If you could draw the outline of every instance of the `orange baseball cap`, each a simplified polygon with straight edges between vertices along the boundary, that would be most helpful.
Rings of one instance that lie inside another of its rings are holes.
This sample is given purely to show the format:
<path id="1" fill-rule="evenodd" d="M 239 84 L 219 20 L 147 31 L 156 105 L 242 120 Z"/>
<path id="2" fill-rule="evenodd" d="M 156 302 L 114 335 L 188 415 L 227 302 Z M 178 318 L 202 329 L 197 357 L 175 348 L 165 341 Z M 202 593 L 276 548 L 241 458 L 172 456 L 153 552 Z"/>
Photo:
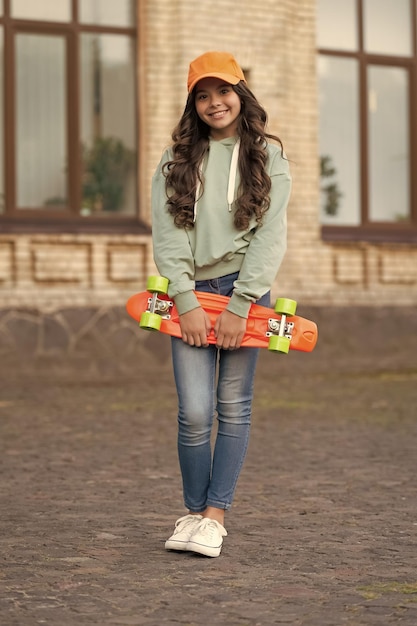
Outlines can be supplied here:
<path id="1" fill-rule="evenodd" d="M 207 52 L 193 60 L 190 64 L 187 84 L 189 94 L 200 79 L 211 77 L 215 77 L 226 81 L 227 83 L 235 85 L 242 81 L 246 82 L 244 73 L 231 53 L 211 51 Z"/>

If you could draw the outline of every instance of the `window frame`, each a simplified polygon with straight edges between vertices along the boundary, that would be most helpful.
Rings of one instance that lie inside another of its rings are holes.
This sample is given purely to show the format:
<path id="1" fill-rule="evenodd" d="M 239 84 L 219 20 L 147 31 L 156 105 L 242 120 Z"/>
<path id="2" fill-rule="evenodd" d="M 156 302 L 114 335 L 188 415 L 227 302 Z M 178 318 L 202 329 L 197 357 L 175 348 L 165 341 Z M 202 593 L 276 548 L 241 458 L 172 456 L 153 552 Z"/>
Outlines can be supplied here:
<path id="1" fill-rule="evenodd" d="M 367 53 L 364 49 L 364 11 L 363 0 L 356 0 L 358 39 L 358 50 L 350 51 L 318 47 L 316 52 L 320 55 L 354 59 L 358 62 L 359 84 L 359 154 L 357 155 L 360 160 L 360 188 L 359 192 L 361 224 L 357 226 L 331 225 L 327 224 L 321 226 L 322 240 L 332 242 L 355 241 L 413 243 L 417 242 L 417 177 L 413 175 L 413 171 L 417 170 L 417 0 L 410 0 L 410 5 L 412 24 L 412 56 L 408 57 Z M 408 73 L 409 81 L 409 115 L 408 119 L 409 129 L 409 179 L 410 219 L 407 223 L 385 222 L 370 222 L 369 217 L 369 152 L 368 129 L 368 82 L 367 77 L 368 67 L 376 65 L 387 67 L 397 67 L 405 69 Z"/>
<path id="2" fill-rule="evenodd" d="M 4 182 L 4 211 L 0 216 L 0 232 L 30 232 L 129 233 L 149 233 L 149 226 L 140 218 L 139 197 L 140 157 L 139 140 L 136 141 L 137 151 L 136 166 L 136 215 L 128 216 L 85 216 L 80 214 L 82 181 L 81 176 L 82 161 L 80 135 L 80 41 L 82 33 L 113 34 L 122 34 L 132 37 L 136 60 L 139 34 L 137 27 L 118 27 L 103 25 L 84 24 L 79 22 L 78 0 L 71 0 L 71 19 L 67 22 L 54 22 L 38 20 L 12 18 L 10 0 L 4 0 L 4 11 L 0 18 L 4 34 L 4 147 L 5 161 Z M 54 212 L 43 208 L 17 208 L 16 203 L 16 130 L 15 37 L 20 33 L 29 33 L 62 36 L 66 44 L 66 97 L 68 114 L 66 131 L 68 151 L 68 206 L 64 209 Z M 136 70 L 135 99 L 135 135 L 138 139 L 139 107 L 137 71 Z"/>

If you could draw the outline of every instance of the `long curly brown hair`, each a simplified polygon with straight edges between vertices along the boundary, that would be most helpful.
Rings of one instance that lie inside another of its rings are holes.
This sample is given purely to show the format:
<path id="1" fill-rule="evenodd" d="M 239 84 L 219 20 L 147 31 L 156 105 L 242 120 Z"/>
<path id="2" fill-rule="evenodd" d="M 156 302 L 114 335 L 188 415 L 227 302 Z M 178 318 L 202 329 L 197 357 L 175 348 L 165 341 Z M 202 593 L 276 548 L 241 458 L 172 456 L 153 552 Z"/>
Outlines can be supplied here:
<path id="1" fill-rule="evenodd" d="M 240 98 L 241 106 L 237 131 L 240 141 L 238 167 L 241 180 L 235 204 L 234 223 L 237 230 L 247 230 L 251 219 L 254 215 L 257 222 L 261 223 L 263 215 L 269 209 L 271 181 L 265 169 L 267 158 L 267 139 L 277 141 L 283 150 L 282 142 L 279 138 L 266 132 L 267 114 L 247 85 L 242 81 L 232 87 Z M 195 106 L 195 91 L 189 94 L 182 117 L 172 133 L 174 159 L 164 164 L 164 171 L 168 201 L 168 209 L 178 227 L 190 229 L 194 227 L 194 206 L 198 183 L 205 186 L 198 169 L 208 148 L 210 127 L 199 118 Z"/>

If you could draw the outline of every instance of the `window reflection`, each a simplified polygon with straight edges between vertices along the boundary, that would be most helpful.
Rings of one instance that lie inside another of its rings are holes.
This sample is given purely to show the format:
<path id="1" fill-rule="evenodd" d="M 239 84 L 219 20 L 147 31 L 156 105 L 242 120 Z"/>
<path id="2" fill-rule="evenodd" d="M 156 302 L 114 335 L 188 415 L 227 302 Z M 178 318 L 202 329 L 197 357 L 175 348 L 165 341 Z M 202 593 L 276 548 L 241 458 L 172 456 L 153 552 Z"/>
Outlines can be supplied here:
<path id="1" fill-rule="evenodd" d="M 318 17 L 317 21 L 318 35 L 318 48 L 326 48 L 348 50 L 352 51 L 357 49 L 358 45 L 357 35 L 356 0 L 318 0 Z"/>
<path id="2" fill-rule="evenodd" d="M 80 0 L 80 20 L 82 23 L 99 25 L 108 25 L 122 27 L 134 27 L 134 10 L 135 0 L 117 0 L 117 3 L 113 0 Z"/>
<path id="3" fill-rule="evenodd" d="M 402 68 L 371 66 L 368 72 L 369 90 L 368 94 L 369 118 L 369 131 L 370 191 L 370 221 L 381 222 L 403 221 L 409 219 L 409 152 L 408 129 L 408 73 Z"/>
<path id="4" fill-rule="evenodd" d="M 11 17 L 48 21 L 69 21 L 71 18 L 71 0 L 11 0 Z"/>
<path id="5" fill-rule="evenodd" d="M 410 0 L 364 0 L 365 51 L 372 53 L 408 56 L 412 54 L 412 30 L 411 7 Z"/>
<path id="6" fill-rule="evenodd" d="M 17 160 L 17 206 L 24 208 L 37 208 L 42 206 L 61 208 L 67 205 L 67 146 L 66 135 L 65 42 L 62 37 L 25 34 L 18 34 L 16 38 L 16 88 L 17 106 L 16 110 Z"/>
<path id="7" fill-rule="evenodd" d="M 320 97 L 320 147 L 321 169 L 321 204 L 322 224 L 355 225 L 360 224 L 359 179 L 359 139 L 358 116 L 358 69 L 356 60 L 321 55 L 318 62 Z"/>
<path id="8" fill-rule="evenodd" d="M 82 215 L 109 215 L 116 214 L 133 215 L 135 211 L 136 186 L 135 181 L 135 141 L 134 43 L 128 36 L 84 34 L 81 39 L 81 127 L 83 151 Z"/>

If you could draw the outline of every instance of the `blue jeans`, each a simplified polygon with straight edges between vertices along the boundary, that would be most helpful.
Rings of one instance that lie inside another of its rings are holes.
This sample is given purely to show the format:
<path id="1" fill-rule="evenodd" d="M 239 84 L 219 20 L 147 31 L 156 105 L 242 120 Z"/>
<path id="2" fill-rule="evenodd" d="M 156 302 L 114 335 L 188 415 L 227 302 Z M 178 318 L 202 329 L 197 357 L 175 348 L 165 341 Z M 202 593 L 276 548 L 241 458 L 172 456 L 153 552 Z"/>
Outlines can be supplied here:
<path id="1" fill-rule="evenodd" d="M 209 506 L 228 510 L 231 506 L 236 485 L 246 454 L 249 438 L 254 378 L 259 349 L 253 348 L 243 348 L 233 351 L 218 349 L 214 345 L 204 348 L 197 348 L 184 343 L 182 339 L 172 338 L 172 358 L 179 405 L 178 422 L 178 452 L 183 484 L 184 501 L 186 508 L 194 512 L 202 512 Z M 196 282 L 196 290 L 231 295 L 238 274 L 232 274 L 216 279 Z M 213 456 L 211 449 L 211 434 L 216 411 L 218 424 Z M 266 293 L 258 302 L 266 306 L 270 306 L 270 294 Z"/>

